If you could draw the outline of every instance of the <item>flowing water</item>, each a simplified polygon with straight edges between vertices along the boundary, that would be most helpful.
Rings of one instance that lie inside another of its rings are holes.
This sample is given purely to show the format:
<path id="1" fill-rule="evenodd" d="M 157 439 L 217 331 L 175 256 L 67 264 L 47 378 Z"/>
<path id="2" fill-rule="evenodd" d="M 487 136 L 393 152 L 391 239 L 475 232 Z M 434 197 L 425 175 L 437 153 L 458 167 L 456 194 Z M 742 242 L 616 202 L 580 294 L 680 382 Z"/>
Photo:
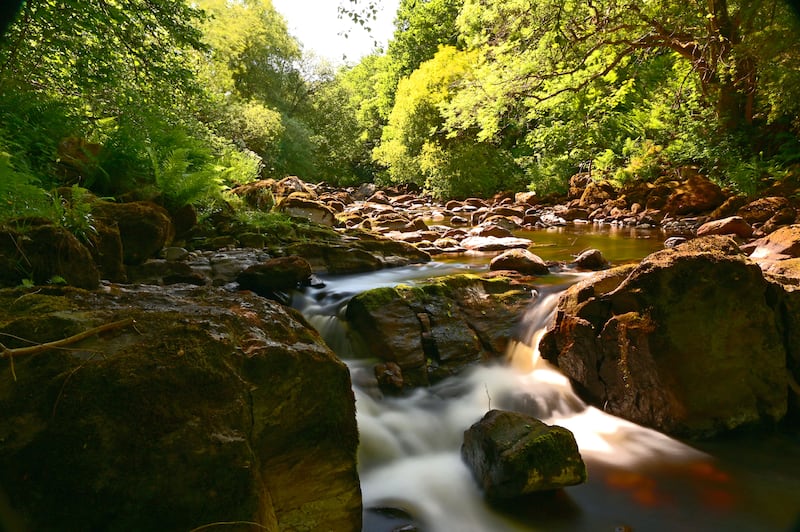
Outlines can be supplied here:
<path id="1" fill-rule="evenodd" d="M 562 290 L 585 274 L 566 272 L 552 276 L 524 315 L 518 337 L 509 350 L 507 365 L 480 366 L 399 399 L 380 396 L 371 373 L 375 359 L 360 358 L 349 342 L 342 312 L 349 298 L 363 290 L 463 271 L 486 270 L 487 257 L 476 254 L 433 263 L 366 274 L 325 278 L 326 288 L 297 295 L 293 302 L 321 332 L 334 350 L 348 363 L 353 378 L 360 435 L 359 466 L 365 511 L 364 531 L 418 530 L 436 532 L 533 531 L 673 531 L 678 530 L 741 531 L 792 530 L 800 513 L 800 443 L 785 435 L 746 437 L 707 444 L 704 451 L 587 406 L 574 394 L 567 379 L 538 357 L 536 346 Z M 526 498 L 500 510 L 489 508 L 459 453 L 464 431 L 492 408 L 509 409 L 528 413 L 548 423 L 560 425 L 573 431 L 589 474 L 588 483 L 550 494 Z M 614 263 L 633 261 L 661 247 L 660 234 L 628 231 L 601 233 L 572 228 L 532 234 L 537 253 L 545 259 L 566 261 L 586 247 L 597 247 Z"/>

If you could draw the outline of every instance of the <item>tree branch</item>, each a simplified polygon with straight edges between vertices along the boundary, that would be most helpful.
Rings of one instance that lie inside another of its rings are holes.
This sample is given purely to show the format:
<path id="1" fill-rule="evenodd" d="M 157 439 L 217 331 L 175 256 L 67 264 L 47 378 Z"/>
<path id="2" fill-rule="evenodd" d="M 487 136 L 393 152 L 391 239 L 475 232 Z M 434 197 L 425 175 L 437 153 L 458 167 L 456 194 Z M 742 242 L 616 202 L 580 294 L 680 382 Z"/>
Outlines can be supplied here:
<path id="1" fill-rule="evenodd" d="M 0 358 L 8 358 L 13 361 L 13 357 L 32 355 L 78 342 L 91 336 L 112 330 L 123 328 L 134 323 L 132 317 L 122 320 L 102 325 L 63 339 L 27 347 L 17 348 L 7 348 L 0 342 Z"/>

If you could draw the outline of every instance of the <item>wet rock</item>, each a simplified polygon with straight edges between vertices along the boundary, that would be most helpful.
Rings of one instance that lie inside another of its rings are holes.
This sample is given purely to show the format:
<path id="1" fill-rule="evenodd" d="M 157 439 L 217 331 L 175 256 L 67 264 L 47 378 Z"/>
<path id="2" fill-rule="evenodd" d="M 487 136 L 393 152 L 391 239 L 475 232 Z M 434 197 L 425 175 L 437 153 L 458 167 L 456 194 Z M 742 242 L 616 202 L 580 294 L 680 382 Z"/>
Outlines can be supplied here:
<path id="1" fill-rule="evenodd" d="M 492 259 L 489 266 L 489 270 L 511 270 L 530 275 L 546 275 L 550 273 L 547 263 L 538 256 L 525 249 L 511 249 L 500 254 Z"/>
<path id="2" fill-rule="evenodd" d="M 485 279 L 474 275 L 454 275 L 412 287 L 403 285 L 373 289 L 355 296 L 347 306 L 346 315 L 354 335 L 360 338 L 371 354 L 379 356 L 383 361 L 396 363 L 402 369 L 403 383 L 406 387 L 424 386 L 456 373 L 473 364 L 502 356 L 522 311 L 530 301 L 532 287 L 515 283 L 506 278 Z"/>
<path id="3" fill-rule="evenodd" d="M 743 238 L 749 238 L 753 233 L 753 227 L 740 216 L 731 216 L 726 218 L 711 221 L 705 223 L 698 228 L 697 232 L 697 236 L 716 235 L 734 235 Z"/>
<path id="4" fill-rule="evenodd" d="M 499 501 L 510 499 L 537 492 L 554 490 L 583 483 L 587 480 L 586 467 L 581 457 L 573 433 L 560 426 L 549 426 L 533 417 L 515 412 L 491 410 L 478 422 L 465 431 L 461 454 L 488 500 Z"/>
<path id="5" fill-rule="evenodd" d="M 501 226 L 497 224 L 482 224 L 469 230 L 469 236 L 482 237 L 492 237 L 501 238 L 512 237 L 513 235 L 510 229 Z"/>
<path id="6" fill-rule="evenodd" d="M 664 245 L 665 248 L 673 248 L 678 245 L 685 243 L 688 239 L 686 237 L 678 236 L 673 236 L 675 237 L 670 237 L 665 240 Z"/>
<path id="7" fill-rule="evenodd" d="M 251 522 L 270 530 L 361 530 L 360 490 L 356 468 L 357 435 L 354 400 L 348 371 L 299 315 L 271 301 L 244 293 L 234 294 L 208 287 L 136 289 L 113 287 L 106 291 L 54 290 L 34 292 L 0 291 L 0 331 L 44 343 L 125 318 L 135 318 L 135 325 L 115 329 L 85 339 L 67 348 L 15 360 L 16 382 L 4 358 L 0 366 L 0 487 L 28 530 L 188 530 L 219 522 Z M 10 348 L 21 344 L 2 340 Z"/>
<path id="8" fill-rule="evenodd" d="M 185 283 L 201 286 L 211 281 L 200 272 L 194 271 L 188 263 L 184 262 L 170 261 L 163 259 L 151 259 L 140 265 L 133 265 L 128 267 L 127 272 L 128 281 L 132 283 L 162 285 Z"/>
<path id="9" fill-rule="evenodd" d="M 343 245 L 335 245 L 320 243 L 298 243 L 287 246 L 286 250 L 288 254 L 301 256 L 310 263 L 314 271 L 327 271 L 334 274 L 357 273 L 379 270 L 384 267 L 383 262 L 370 252 L 355 247 Z"/>
<path id="10" fill-rule="evenodd" d="M 15 287 L 26 281 L 39 285 L 54 283 L 63 283 L 82 288 L 93 289 L 99 286 L 100 276 L 89 250 L 71 233 L 63 228 L 44 223 L 40 225 L 35 225 L 22 232 L 10 229 L 0 230 L 0 286 Z"/>
<path id="11" fill-rule="evenodd" d="M 236 279 L 242 290 L 250 290 L 259 295 L 272 298 L 279 292 L 287 292 L 300 286 L 309 283 L 312 273 L 311 265 L 303 258 L 296 256 L 273 258 L 261 263 L 250 266 L 239 274 Z"/>
<path id="12" fill-rule="evenodd" d="M 174 228 L 168 212 L 162 207 L 151 202 L 114 203 L 99 201 L 92 204 L 92 213 L 98 219 L 109 225 L 116 224 L 119 230 L 123 253 L 123 260 L 126 265 L 140 264 L 150 258 L 155 257 L 160 250 L 171 243 L 174 236 Z"/>
<path id="13" fill-rule="evenodd" d="M 578 268 L 588 270 L 601 270 L 609 267 L 609 263 L 600 250 L 594 249 L 589 249 L 582 252 L 578 255 L 573 263 Z"/>
<path id="14" fill-rule="evenodd" d="M 402 368 L 396 363 L 391 361 L 385 363 L 377 364 L 374 369 L 376 379 L 381 390 L 388 393 L 398 393 L 402 391 L 405 385 L 403 378 Z"/>
<path id="15" fill-rule="evenodd" d="M 743 426 L 779 421 L 787 411 L 786 347 L 776 325 L 775 313 L 767 296 L 768 287 L 759 267 L 741 253 L 736 242 L 729 238 L 716 236 L 700 238 L 650 255 L 632 270 L 610 270 L 609 276 L 601 276 L 604 286 L 580 283 L 564 292 L 556 316 L 540 344 L 542 356 L 554 363 L 573 380 L 586 400 L 610 413 L 671 434 L 690 437 L 706 437 Z M 617 287 L 607 279 L 620 280 L 621 274 L 627 274 Z"/>

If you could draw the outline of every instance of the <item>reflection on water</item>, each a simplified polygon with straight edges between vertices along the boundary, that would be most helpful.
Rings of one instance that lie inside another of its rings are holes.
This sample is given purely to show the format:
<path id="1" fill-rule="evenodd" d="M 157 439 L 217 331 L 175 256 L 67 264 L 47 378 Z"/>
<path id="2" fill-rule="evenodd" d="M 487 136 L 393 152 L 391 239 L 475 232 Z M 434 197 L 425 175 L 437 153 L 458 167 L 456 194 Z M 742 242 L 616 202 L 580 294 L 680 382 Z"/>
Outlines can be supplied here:
<path id="1" fill-rule="evenodd" d="M 584 403 L 573 392 L 566 378 L 539 358 L 536 346 L 564 285 L 576 281 L 575 275 L 540 290 L 540 296 L 524 315 L 520 339 L 508 349 L 509 364 L 478 367 L 402 398 L 382 397 L 374 383 L 371 360 L 353 359 L 341 313 L 348 298 L 361 291 L 457 271 L 485 268 L 486 257 L 482 261 L 432 264 L 355 276 L 328 278 L 328 289 L 297 296 L 292 303 L 303 311 L 339 355 L 348 360 L 354 385 L 360 434 L 359 469 L 365 506 L 365 532 L 390 532 L 412 523 L 427 532 L 580 531 L 771 531 L 789 530 L 800 511 L 800 459 L 797 442 L 784 443 L 781 455 L 770 454 L 771 446 L 707 444 L 710 455 L 657 432 L 614 417 Z M 573 431 L 590 476 L 586 484 L 514 502 L 500 511 L 488 507 L 459 454 L 464 431 L 492 408 L 518 410 Z M 541 245 L 535 252 L 548 260 L 560 260 L 586 247 L 596 247 L 615 263 L 634 259 L 661 248 L 661 238 L 607 235 L 599 237 L 565 229 L 561 231 L 536 232 L 532 239 Z M 736 453 L 761 456 L 764 462 L 781 466 L 759 469 L 736 463 Z M 389 508 L 390 515 L 375 510 Z"/>

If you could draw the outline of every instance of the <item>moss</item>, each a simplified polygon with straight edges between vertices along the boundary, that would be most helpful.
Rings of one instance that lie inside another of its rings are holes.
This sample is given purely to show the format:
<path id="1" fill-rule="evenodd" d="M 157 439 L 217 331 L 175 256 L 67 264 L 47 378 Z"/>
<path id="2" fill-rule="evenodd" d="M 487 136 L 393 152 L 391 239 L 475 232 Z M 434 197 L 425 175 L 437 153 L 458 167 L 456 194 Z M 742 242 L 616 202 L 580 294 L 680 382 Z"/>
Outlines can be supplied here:
<path id="1" fill-rule="evenodd" d="M 393 302 L 403 298 L 400 294 L 401 289 L 394 287 L 379 287 L 381 288 L 371 289 L 356 296 L 352 299 L 370 311 L 379 309 Z"/>

